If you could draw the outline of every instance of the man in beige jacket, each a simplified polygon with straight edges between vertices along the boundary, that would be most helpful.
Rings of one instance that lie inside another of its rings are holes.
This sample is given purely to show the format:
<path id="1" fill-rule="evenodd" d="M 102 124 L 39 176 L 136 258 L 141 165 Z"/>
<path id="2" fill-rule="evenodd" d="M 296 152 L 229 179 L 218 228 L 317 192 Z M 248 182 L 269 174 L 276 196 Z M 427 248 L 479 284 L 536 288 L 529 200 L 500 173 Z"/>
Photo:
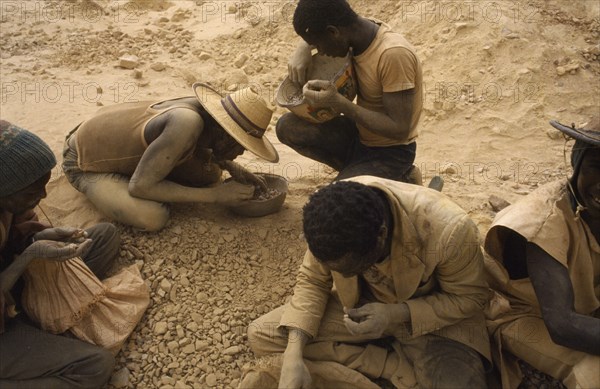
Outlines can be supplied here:
<path id="1" fill-rule="evenodd" d="M 488 326 L 494 347 L 494 360 L 500 370 L 503 388 L 540 387 L 539 374 L 529 374 L 533 368 L 560 381 L 568 388 L 600 388 L 600 118 L 596 117 L 582 128 L 566 126 L 552 120 L 551 125 L 575 140 L 571 153 L 572 175 L 568 180 L 559 180 L 542 186 L 523 199 L 498 213 L 485 239 L 486 260 L 485 268 L 490 286 L 496 291 L 488 313 Z"/>
<path id="2" fill-rule="evenodd" d="M 309 248 L 300 269 L 291 302 L 263 316 L 249 326 L 249 341 L 256 355 L 283 352 L 283 363 L 279 386 L 283 388 L 307 388 L 312 378 L 302 359 L 339 362 L 372 378 L 381 377 L 390 380 L 398 387 L 461 387 L 478 388 L 486 386 L 484 368 L 490 358 L 489 342 L 482 311 L 487 299 L 487 286 L 483 278 L 483 261 L 476 227 L 463 210 L 443 195 L 427 188 L 369 176 L 362 176 L 332 184 L 313 194 L 304 209 L 304 231 Z"/>

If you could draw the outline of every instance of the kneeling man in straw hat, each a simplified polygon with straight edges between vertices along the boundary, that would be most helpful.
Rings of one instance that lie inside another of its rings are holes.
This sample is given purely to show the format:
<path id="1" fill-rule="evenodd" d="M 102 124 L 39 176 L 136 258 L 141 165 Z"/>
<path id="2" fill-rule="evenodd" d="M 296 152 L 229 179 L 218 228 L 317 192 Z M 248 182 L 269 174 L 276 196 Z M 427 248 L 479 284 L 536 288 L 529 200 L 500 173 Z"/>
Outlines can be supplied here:
<path id="1" fill-rule="evenodd" d="M 102 108 L 95 116 L 79 125 L 67 136 L 64 153 L 63 169 L 71 184 L 86 196 L 101 212 L 115 220 L 148 231 L 160 230 L 167 222 L 169 215 L 168 202 L 198 202 L 230 204 L 252 198 L 256 186 L 264 186 L 263 180 L 232 161 L 246 150 L 270 162 L 278 162 L 278 153 L 264 135 L 273 114 L 263 99 L 249 87 L 224 97 L 207 85 L 197 82 L 193 86 L 196 96 L 155 102 L 151 101 L 118 104 Z M 235 180 L 219 185 L 222 169 L 227 170 Z"/>

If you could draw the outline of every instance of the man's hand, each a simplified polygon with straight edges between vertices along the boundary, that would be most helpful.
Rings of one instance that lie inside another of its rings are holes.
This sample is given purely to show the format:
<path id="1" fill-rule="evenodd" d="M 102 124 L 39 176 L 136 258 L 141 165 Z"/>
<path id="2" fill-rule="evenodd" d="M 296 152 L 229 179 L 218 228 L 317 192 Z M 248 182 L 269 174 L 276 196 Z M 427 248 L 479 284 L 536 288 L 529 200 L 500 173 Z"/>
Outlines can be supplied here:
<path id="1" fill-rule="evenodd" d="M 256 186 L 260 188 L 262 192 L 267 192 L 266 180 L 262 177 L 256 175 L 252 173 L 237 163 L 232 161 L 223 161 L 218 164 L 223 168 L 228 171 L 234 180 L 242 184 L 248 185 L 252 185 Z"/>
<path id="2" fill-rule="evenodd" d="M 309 371 L 304 362 L 301 354 L 287 348 L 283 355 L 283 361 L 279 385 L 279 389 L 308 389 L 312 381 Z"/>
<path id="3" fill-rule="evenodd" d="M 57 261 L 64 261 L 81 256 L 87 252 L 91 246 L 93 240 L 89 239 L 85 239 L 79 243 L 70 243 L 51 240 L 38 240 L 26 248 L 21 255 L 30 259 L 43 259 Z"/>
<path id="4" fill-rule="evenodd" d="M 288 343 L 285 351 L 283 355 L 283 361 L 279 384 L 279 389 L 307 389 L 311 385 L 312 379 L 303 359 L 303 350 L 309 338 L 307 334 L 300 329 L 288 327 Z"/>
<path id="5" fill-rule="evenodd" d="M 233 205 L 239 203 L 243 201 L 249 200 L 253 197 L 255 188 L 251 185 L 246 185 L 232 180 L 216 187 L 211 189 L 215 190 L 214 195 L 214 201 L 221 204 L 228 205 Z"/>
<path id="6" fill-rule="evenodd" d="M 306 83 L 303 88 L 303 94 L 306 102 L 311 106 L 316 108 L 321 107 L 335 107 L 341 96 L 332 82 L 324 80 L 313 80 Z"/>
<path id="7" fill-rule="evenodd" d="M 395 304 L 369 303 L 359 308 L 351 309 L 344 308 L 345 313 L 343 321 L 346 327 L 351 334 L 364 336 L 373 339 L 377 339 L 393 332 L 394 327 L 404 322 L 410 321 L 410 313 L 406 304 Z"/>
<path id="8" fill-rule="evenodd" d="M 36 233 L 33 237 L 35 241 L 43 240 L 47 240 L 63 242 L 82 243 L 87 237 L 87 232 L 81 229 L 70 227 L 56 227 L 54 228 L 49 228 Z"/>
<path id="9" fill-rule="evenodd" d="M 312 63 L 312 58 L 311 47 L 303 41 L 298 46 L 290 58 L 288 64 L 288 71 L 290 80 L 295 83 L 301 86 L 305 84 L 308 80 L 308 76 Z"/>

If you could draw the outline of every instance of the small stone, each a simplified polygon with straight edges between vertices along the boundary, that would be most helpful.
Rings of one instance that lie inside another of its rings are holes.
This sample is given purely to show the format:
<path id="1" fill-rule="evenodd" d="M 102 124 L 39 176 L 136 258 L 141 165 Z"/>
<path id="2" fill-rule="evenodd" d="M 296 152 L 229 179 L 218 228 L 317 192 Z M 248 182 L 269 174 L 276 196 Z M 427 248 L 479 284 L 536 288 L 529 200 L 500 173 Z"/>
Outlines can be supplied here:
<path id="1" fill-rule="evenodd" d="M 209 343 L 205 341 L 199 341 L 198 339 L 195 343 L 195 347 L 196 351 L 201 351 L 205 350 L 209 348 Z"/>
<path id="2" fill-rule="evenodd" d="M 144 254 L 138 249 L 134 246 L 128 246 L 128 250 L 137 258 L 142 259 L 144 258 Z"/>
<path id="3" fill-rule="evenodd" d="M 196 302 L 201 303 L 206 302 L 208 299 L 208 295 L 204 292 L 200 292 L 196 294 Z"/>
<path id="4" fill-rule="evenodd" d="M 166 65 L 164 63 L 160 62 L 155 62 L 157 63 L 154 63 L 149 67 L 153 70 L 159 72 L 163 71 L 166 69 Z"/>
<path id="5" fill-rule="evenodd" d="M 120 388 L 128 386 L 129 382 L 130 372 L 126 367 L 124 367 L 119 370 L 113 374 L 110 380 L 110 385 L 111 385 L 117 388 Z"/>
<path id="6" fill-rule="evenodd" d="M 119 58 L 119 65 L 117 66 L 127 69 L 133 69 L 139 65 L 139 59 L 137 56 L 133 55 L 126 55 Z"/>
<path id="7" fill-rule="evenodd" d="M 192 387 L 186 384 L 182 381 L 177 381 L 174 387 L 174 389 L 191 389 Z"/>
<path id="8" fill-rule="evenodd" d="M 557 75 L 561 76 L 565 74 L 566 74 L 566 69 L 562 66 L 558 66 L 556 69 L 556 71 Z"/>
<path id="9" fill-rule="evenodd" d="M 171 385 L 171 386 L 175 384 L 176 382 L 177 381 L 173 378 L 169 376 L 162 376 L 161 379 L 161 383 L 164 385 Z"/>
<path id="10" fill-rule="evenodd" d="M 167 322 L 159 322 L 155 324 L 154 329 L 154 333 L 157 335 L 162 335 L 166 333 L 168 329 L 168 325 Z"/>
<path id="11" fill-rule="evenodd" d="M 241 350 L 239 346 L 231 346 L 223 351 L 223 354 L 228 355 L 235 355 L 241 352 Z"/>
<path id="12" fill-rule="evenodd" d="M 191 354 L 195 352 L 195 346 L 194 344 L 190 344 L 186 346 L 181 350 L 186 354 Z"/>
<path id="13" fill-rule="evenodd" d="M 141 79 L 143 75 L 143 72 L 137 69 L 134 69 L 132 73 L 133 78 L 136 79 Z"/>
<path id="14" fill-rule="evenodd" d="M 232 14 L 234 14 L 238 11 L 237 6 L 233 5 L 230 5 L 227 9 L 227 13 Z"/>
<path id="15" fill-rule="evenodd" d="M 488 201 L 492 208 L 495 212 L 498 212 L 503 209 L 510 205 L 511 204 L 507 201 L 497 196 L 492 194 L 489 198 Z"/>
<path id="16" fill-rule="evenodd" d="M 234 66 L 238 67 L 236 68 L 241 68 L 247 61 L 249 58 L 247 54 L 241 53 L 234 62 Z"/>
<path id="17" fill-rule="evenodd" d="M 104 105 L 101 101 L 97 101 L 96 104 L 98 106 L 104 106 Z"/>
<path id="18" fill-rule="evenodd" d="M 221 315 L 225 312 L 225 309 L 221 308 L 215 308 L 213 312 L 214 316 L 217 317 Z"/>
<path id="19" fill-rule="evenodd" d="M 217 379 L 215 374 L 213 373 L 206 375 L 206 383 L 209 387 L 213 387 L 217 385 Z"/>
<path id="20" fill-rule="evenodd" d="M 198 56 L 199 59 L 203 61 L 205 61 L 212 58 L 213 57 L 209 54 L 205 52 L 201 52 Z"/>
<path id="21" fill-rule="evenodd" d="M 167 347 L 171 353 L 174 353 L 179 347 L 179 343 L 175 341 L 171 341 L 167 343 Z"/>
<path id="22" fill-rule="evenodd" d="M 160 283 L 160 287 L 165 293 L 169 293 L 172 287 L 172 285 L 167 279 L 163 279 Z"/>

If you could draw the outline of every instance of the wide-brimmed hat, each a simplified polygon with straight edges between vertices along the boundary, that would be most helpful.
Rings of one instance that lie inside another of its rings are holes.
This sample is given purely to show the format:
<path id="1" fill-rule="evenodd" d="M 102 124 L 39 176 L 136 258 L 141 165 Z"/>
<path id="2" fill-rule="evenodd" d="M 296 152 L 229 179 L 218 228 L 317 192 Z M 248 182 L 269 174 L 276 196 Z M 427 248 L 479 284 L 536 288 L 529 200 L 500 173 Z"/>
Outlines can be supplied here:
<path id="1" fill-rule="evenodd" d="M 278 162 L 279 158 L 277 151 L 264 134 L 271 120 L 273 112 L 266 104 L 263 98 L 251 87 L 247 87 L 230 94 L 224 96 L 208 84 L 197 82 L 192 85 L 195 94 L 201 104 L 226 132 L 230 134 L 239 144 L 257 156 L 270 162 Z"/>
<path id="2" fill-rule="evenodd" d="M 600 117 L 595 117 L 584 126 L 578 129 L 573 123 L 571 126 L 567 126 L 558 122 L 554 120 L 550 121 L 551 125 L 565 134 L 573 138 L 596 146 L 600 146 Z"/>

